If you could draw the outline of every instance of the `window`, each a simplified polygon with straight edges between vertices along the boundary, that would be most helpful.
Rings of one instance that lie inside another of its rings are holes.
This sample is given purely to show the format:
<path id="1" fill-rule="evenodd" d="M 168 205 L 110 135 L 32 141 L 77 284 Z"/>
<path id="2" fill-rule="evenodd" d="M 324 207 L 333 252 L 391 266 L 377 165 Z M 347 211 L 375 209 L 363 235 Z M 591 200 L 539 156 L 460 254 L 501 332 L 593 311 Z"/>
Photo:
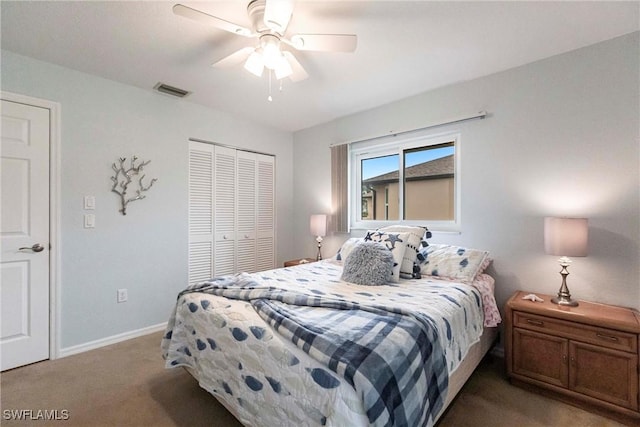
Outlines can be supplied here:
<path id="1" fill-rule="evenodd" d="M 350 192 L 351 220 L 353 228 L 368 229 L 382 226 L 389 222 L 425 225 L 434 230 L 459 230 L 459 177 L 457 173 L 459 157 L 459 135 L 455 134 L 436 135 L 399 139 L 391 137 L 380 140 L 355 143 L 351 145 L 350 162 L 353 185 Z"/>

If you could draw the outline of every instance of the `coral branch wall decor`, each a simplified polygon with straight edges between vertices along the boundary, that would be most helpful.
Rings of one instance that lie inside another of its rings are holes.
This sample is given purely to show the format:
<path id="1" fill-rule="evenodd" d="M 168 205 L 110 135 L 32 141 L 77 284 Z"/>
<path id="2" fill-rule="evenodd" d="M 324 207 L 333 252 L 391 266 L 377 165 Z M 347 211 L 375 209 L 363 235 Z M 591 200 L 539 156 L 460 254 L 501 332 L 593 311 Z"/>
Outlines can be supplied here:
<path id="1" fill-rule="evenodd" d="M 128 167 L 125 163 L 127 159 L 123 157 L 119 158 L 119 163 L 112 163 L 112 168 L 115 173 L 111 178 L 113 183 L 111 191 L 119 195 L 121 200 L 121 208 L 119 212 L 126 216 L 126 208 L 129 202 L 135 201 L 147 197 L 141 193 L 148 191 L 157 180 L 156 177 L 152 179 L 146 187 L 143 182 L 145 176 L 143 173 L 137 180 L 137 188 L 135 191 L 135 196 L 127 198 L 127 192 L 131 183 L 133 182 L 133 178 L 140 175 L 144 167 L 150 163 L 150 160 L 142 162 L 136 166 L 137 156 L 133 156 Z"/>

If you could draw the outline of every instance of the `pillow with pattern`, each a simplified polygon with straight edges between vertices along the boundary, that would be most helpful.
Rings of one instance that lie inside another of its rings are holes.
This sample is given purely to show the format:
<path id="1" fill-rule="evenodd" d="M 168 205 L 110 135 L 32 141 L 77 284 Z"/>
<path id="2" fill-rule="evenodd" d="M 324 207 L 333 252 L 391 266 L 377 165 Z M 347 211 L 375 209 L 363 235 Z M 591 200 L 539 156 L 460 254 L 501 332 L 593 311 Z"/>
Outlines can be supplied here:
<path id="1" fill-rule="evenodd" d="M 399 225 L 393 225 L 380 228 L 379 231 L 388 232 L 395 232 L 408 233 L 407 247 L 400 268 L 400 277 L 410 279 L 415 277 L 415 273 L 419 273 L 419 269 L 413 268 L 417 265 L 418 256 L 421 250 L 428 245 L 426 239 L 432 236 L 426 227 Z"/>
<path id="2" fill-rule="evenodd" d="M 363 241 L 359 244 L 355 245 L 349 256 L 345 258 L 343 271 L 341 276 L 341 280 L 360 285 L 376 286 L 385 285 L 391 278 L 394 262 L 393 255 L 384 244 L 378 242 L 368 241 Z"/>
<path id="3" fill-rule="evenodd" d="M 429 244 L 426 239 L 430 239 L 432 237 L 432 233 L 425 227 L 425 233 L 422 239 L 421 240 L 416 259 L 416 264 L 419 265 L 425 261 L 426 259 L 427 248 Z"/>
<path id="4" fill-rule="evenodd" d="M 444 279 L 457 281 L 465 283 L 471 283 L 477 275 L 483 272 L 490 262 L 489 253 L 490 252 L 486 251 L 442 244 L 431 244 L 425 249 L 426 257 L 425 261 L 421 263 L 421 274 L 438 277 Z"/>
<path id="5" fill-rule="evenodd" d="M 409 233 L 384 232 L 380 230 L 368 230 L 364 239 L 366 241 L 371 241 L 383 243 L 392 253 L 394 261 L 393 271 L 391 280 L 396 283 L 399 282 L 400 276 L 400 270 L 407 244 L 409 237 Z"/>

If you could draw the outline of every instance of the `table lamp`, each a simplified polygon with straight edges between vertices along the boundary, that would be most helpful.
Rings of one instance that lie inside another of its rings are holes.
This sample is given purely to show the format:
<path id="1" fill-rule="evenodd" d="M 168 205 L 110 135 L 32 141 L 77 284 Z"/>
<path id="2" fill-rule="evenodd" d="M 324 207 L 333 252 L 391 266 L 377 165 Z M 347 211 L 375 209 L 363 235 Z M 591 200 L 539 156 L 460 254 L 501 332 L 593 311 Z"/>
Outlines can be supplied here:
<path id="1" fill-rule="evenodd" d="M 311 215 L 310 222 L 310 231 L 312 235 L 316 236 L 316 240 L 318 244 L 317 261 L 322 260 L 321 251 L 321 246 L 323 238 L 326 234 L 326 222 L 327 216 L 324 214 L 315 214 Z"/>
<path id="2" fill-rule="evenodd" d="M 548 254 L 562 256 L 558 261 L 561 267 L 562 284 L 558 293 L 557 297 L 552 298 L 552 302 L 559 305 L 573 307 L 578 306 L 578 302 L 572 299 L 566 283 L 566 279 L 569 274 L 567 268 L 572 262 L 569 256 L 578 257 L 583 257 L 587 255 L 588 243 L 588 220 L 585 218 L 568 218 L 546 217 L 544 223 L 544 234 L 545 252 Z"/>

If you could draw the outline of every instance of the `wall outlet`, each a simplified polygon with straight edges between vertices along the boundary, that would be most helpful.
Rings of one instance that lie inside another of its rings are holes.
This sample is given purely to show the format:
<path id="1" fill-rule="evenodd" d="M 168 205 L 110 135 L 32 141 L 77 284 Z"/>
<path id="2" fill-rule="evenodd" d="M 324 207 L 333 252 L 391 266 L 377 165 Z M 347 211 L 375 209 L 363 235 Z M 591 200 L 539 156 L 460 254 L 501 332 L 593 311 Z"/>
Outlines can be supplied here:
<path id="1" fill-rule="evenodd" d="M 117 292 L 117 302 L 120 303 L 126 302 L 128 300 L 128 296 L 127 289 L 118 289 Z"/>

